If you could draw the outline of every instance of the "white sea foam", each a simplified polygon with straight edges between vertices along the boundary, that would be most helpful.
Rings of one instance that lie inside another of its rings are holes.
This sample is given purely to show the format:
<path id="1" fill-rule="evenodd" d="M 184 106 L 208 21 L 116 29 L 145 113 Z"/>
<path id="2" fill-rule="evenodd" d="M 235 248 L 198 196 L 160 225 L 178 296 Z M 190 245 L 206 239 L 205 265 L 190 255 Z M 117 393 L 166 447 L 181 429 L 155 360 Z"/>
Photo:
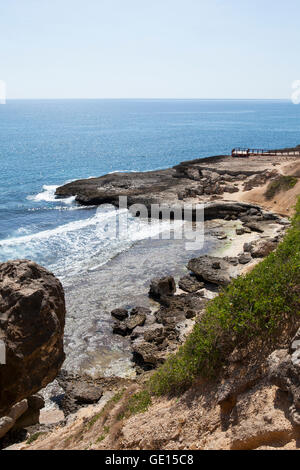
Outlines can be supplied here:
<path id="1" fill-rule="evenodd" d="M 21 258 L 30 258 L 46 266 L 63 279 L 79 273 L 98 269 L 118 254 L 128 249 L 137 241 L 152 237 L 168 229 L 168 222 L 149 223 L 138 218 L 134 218 L 126 209 L 118 210 L 109 205 L 97 210 L 92 217 L 71 222 L 59 226 L 53 229 L 27 234 L 19 230 L 20 235 L 0 242 L 0 259 Z M 119 236 L 117 223 L 120 216 L 128 216 L 128 227 L 125 235 Z"/>
<path id="2" fill-rule="evenodd" d="M 33 201 L 36 202 L 55 202 L 57 203 L 58 201 L 64 204 L 68 204 L 68 205 L 72 204 L 75 200 L 75 196 L 72 196 L 68 198 L 62 199 L 57 199 L 55 195 L 55 192 L 58 187 L 57 185 L 43 185 L 43 191 L 35 195 L 31 195 L 27 196 L 27 200 Z"/>

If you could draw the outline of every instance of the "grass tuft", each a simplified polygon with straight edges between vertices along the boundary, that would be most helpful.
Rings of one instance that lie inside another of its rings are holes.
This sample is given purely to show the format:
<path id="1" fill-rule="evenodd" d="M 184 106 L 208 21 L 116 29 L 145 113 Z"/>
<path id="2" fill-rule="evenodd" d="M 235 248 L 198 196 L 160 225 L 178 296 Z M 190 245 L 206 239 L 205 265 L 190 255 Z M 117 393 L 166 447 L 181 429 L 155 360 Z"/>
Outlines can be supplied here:
<path id="1" fill-rule="evenodd" d="M 130 417 L 132 415 L 145 412 L 150 406 L 152 401 L 151 396 L 148 390 L 143 390 L 136 393 L 130 397 L 129 397 L 122 410 L 119 414 L 117 418 L 119 420 Z"/>

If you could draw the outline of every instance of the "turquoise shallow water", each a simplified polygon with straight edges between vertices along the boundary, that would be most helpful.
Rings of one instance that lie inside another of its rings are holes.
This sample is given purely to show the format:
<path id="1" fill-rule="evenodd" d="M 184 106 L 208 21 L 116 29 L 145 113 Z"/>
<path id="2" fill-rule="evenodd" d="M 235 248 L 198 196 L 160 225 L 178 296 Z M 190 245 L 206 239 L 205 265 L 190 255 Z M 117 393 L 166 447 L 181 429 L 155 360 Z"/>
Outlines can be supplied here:
<path id="1" fill-rule="evenodd" d="M 10 101 L 0 107 L 0 261 L 15 257 L 30 258 L 46 266 L 62 277 L 85 271 L 107 261 L 128 247 L 134 240 L 115 242 L 104 236 L 95 241 L 94 232 L 97 224 L 102 226 L 110 212 L 96 213 L 96 209 L 78 208 L 72 198 L 63 202 L 54 199 L 55 188 L 67 181 L 99 175 L 114 171 L 143 171 L 171 166 L 184 160 L 231 152 L 233 146 L 260 147 L 270 148 L 296 145 L 300 143 L 300 107 L 286 101 L 213 101 L 191 100 L 42 100 L 38 101 Z M 132 220 L 132 234 L 136 231 Z"/>

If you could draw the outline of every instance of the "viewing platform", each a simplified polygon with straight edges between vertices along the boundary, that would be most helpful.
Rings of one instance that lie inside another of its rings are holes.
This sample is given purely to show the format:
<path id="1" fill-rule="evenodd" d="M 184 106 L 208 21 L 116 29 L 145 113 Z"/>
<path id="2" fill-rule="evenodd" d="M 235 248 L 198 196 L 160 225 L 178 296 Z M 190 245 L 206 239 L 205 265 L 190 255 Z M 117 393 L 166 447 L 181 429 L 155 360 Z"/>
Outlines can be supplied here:
<path id="1" fill-rule="evenodd" d="M 300 154 L 300 150 L 274 150 L 258 149 L 234 148 L 231 153 L 231 156 L 234 157 L 241 158 L 245 158 L 253 156 L 299 156 Z"/>

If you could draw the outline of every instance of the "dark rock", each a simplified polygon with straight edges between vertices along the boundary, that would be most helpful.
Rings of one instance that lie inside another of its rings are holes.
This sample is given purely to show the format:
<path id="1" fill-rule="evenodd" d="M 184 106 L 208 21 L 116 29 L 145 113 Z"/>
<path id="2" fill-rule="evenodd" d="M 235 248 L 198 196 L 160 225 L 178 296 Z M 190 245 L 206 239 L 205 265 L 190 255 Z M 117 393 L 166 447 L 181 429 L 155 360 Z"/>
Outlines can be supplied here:
<path id="1" fill-rule="evenodd" d="M 238 257 L 224 257 L 225 262 L 226 261 L 234 266 L 238 266 L 239 262 L 239 261 Z"/>
<path id="2" fill-rule="evenodd" d="M 60 404 L 61 407 L 65 414 L 66 415 L 76 412 L 81 406 L 85 405 L 94 404 L 99 401 L 103 394 L 103 390 L 101 386 L 97 384 L 93 383 L 93 379 L 89 377 L 70 374 L 64 371 L 57 378 L 59 384 L 65 392 L 65 394 Z"/>
<path id="3" fill-rule="evenodd" d="M 191 319 L 196 317 L 196 312 L 193 310 L 188 310 L 186 313 L 186 317 L 187 319 Z"/>
<path id="4" fill-rule="evenodd" d="M 195 292 L 203 288 L 204 287 L 204 283 L 203 282 L 199 282 L 196 277 L 188 275 L 183 277 L 179 280 L 179 281 L 178 285 L 180 289 L 186 292 L 191 293 Z"/>
<path id="5" fill-rule="evenodd" d="M 29 408 L 36 411 L 42 409 L 45 405 L 45 401 L 43 397 L 39 394 L 38 394 L 30 396 L 27 400 Z"/>
<path id="6" fill-rule="evenodd" d="M 13 428 L 13 430 L 21 429 L 25 428 L 39 424 L 40 414 L 40 410 L 45 406 L 45 402 L 42 396 L 38 394 L 32 396 L 27 399 L 28 407 L 27 411 L 17 420 Z"/>
<path id="7" fill-rule="evenodd" d="M 203 280 L 214 284 L 221 285 L 225 285 L 229 284 L 232 278 L 233 274 L 233 269 L 232 265 L 223 259 L 209 256 L 201 256 L 201 257 L 190 260 L 188 264 L 188 269 L 196 275 L 199 280 Z M 215 268 L 218 266 L 218 269 Z"/>
<path id="8" fill-rule="evenodd" d="M 63 289 L 58 279 L 45 269 L 30 261 L 20 260 L 0 264 L 0 338 L 6 343 L 6 365 L 0 367 L 0 415 L 5 413 L 12 405 L 34 394 L 54 380 L 60 369 L 65 357 L 63 349 L 63 338 L 65 318 L 65 302 Z"/>
<path id="9" fill-rule="evenodd" d="M 128 311 L 126 309 L 120 308 L 116 308 L 118 309 L 114 309 L 111 313 L 112 317 L 116 318 L 116 319 L 121 321 L 125 320 L 128 316 Z"/>
<path id="10" fill-rule="evenodd" d="M 268 240 L 261 240 L 256 243 L 251 245 L 250 252 L 253 258 L 262 258 L 268 256 L 271 252 L 275 250 L 277 246 L 277 243 L 272 242 Z"/>
<path id="11" fill-rule="evenodd" d="M 143 367 L 144 370 L 150 370 L 163 363 L 165 359 L 165 355 L 154 343 L 150 343 L 146 341 L 141 341 L 134 344 L 132 348 L 133 350 L 133 358 L 136 363 Z"/>
<path id="12" fill-rule="evenodd" d="M 139 314 L 147 316 L 151 315 L 151 310 L 147 308 L 143 307 L 142 307 L 136 306 L 138 307 L 135 307 L 131 310 L 130 315 L 133 316 Z"/>
<path id="13" fill-rule="evenodd" d="M 176 286 L 174 278 L 170 276 L 162 278 L 156 278 L 152 280 L 150 285 L 149 296 L 156 300 L 160 300 L 164 297 L 171 296 L 176 292 Z"/>
<path id="14" fill-rule="evenodd" d="M 236 234 L 239 235 L 243 235 L 245 233 L 245 229 L 243 228 L 237 228 L 236 230 Z"/>
<path id="15" fill-rule="evenodd" d="M 255 222 L 247 222 L 243 225 L 248 228 L 255 232 L 262 233 L 264 232 L 264 228 L 259 224 Z"/>
<path id="16" fill-rule="evenodd" d="M 129 335 L 136 327 L 140 326 L 143 326 L 145 323 L 146 319 L 146 315 L 143 313 L 137 313 L 133 315 L 131 315 L 131 317 L 124 322 L 127 328 Z"/>
<path id="17" fill-rule="evenodd" d="M 147 342 L 153 342 L 158 345 L 162 343 L 165 339 L 166 335 L 166 330 L 162 327 L 156 327 L 145 332 L 144 335 L 144 340 Z"/>
<path id="18" fill-rule="evenodd" d="M 113 325 L 113 334 L 115 334 L 126 337 L 130 332 L 128 330 L 127 326 L 125 322 L 116 321 Z"/>
<path id="19" fill-rule="evenodd" d="M 248 264 L 252 259 L 251 255 L 249 254 L 248 254 L 242 253 L 244 254 L 240 254 L 238 258 L 239 263 L 243 265 Z"/>

